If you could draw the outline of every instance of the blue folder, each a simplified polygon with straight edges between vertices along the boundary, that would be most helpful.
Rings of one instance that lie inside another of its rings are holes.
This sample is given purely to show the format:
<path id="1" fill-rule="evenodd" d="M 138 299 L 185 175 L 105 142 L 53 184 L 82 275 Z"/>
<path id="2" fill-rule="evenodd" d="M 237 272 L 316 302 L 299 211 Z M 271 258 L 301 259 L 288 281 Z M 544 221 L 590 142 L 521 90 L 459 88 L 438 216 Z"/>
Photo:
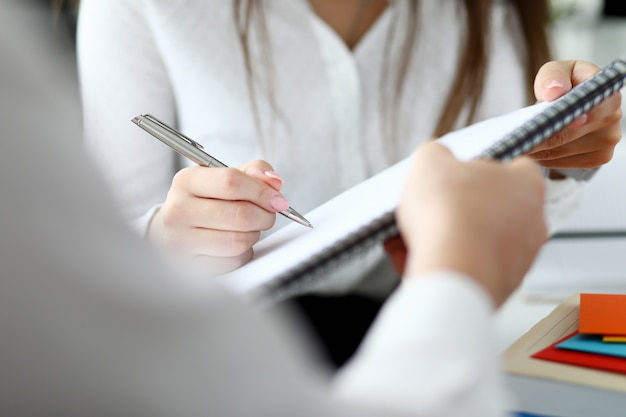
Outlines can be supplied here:
<path id="1" fill-rule="evenodd" d="M 611 356 L 626 358 L 626 343 L 606 343 L 602 341 L 602 335 L 594 335 L 578 334 L 556 345 L 557 348 L 566 349 Z"/>

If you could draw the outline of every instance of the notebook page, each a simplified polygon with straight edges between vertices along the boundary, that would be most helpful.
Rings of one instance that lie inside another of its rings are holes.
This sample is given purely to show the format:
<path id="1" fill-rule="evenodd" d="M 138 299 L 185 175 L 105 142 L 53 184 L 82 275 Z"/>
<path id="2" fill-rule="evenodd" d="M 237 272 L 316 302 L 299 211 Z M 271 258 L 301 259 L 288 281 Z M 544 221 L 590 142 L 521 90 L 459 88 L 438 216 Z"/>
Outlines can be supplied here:
<path id="1" fill-rule="evenodd" d="M 266 237 L 255 246 L 255 256 L 249 263 L 238 269 L 222 276 L 226 283 L 236 291 L 244 293 L 254 290 L 327 248 L 331 247 L 336 241 L 366 225 L 397 207 L 413 157 L 409 157 L 348 190 L 315 209 L 304 215 L 315 226 L 312 230 L 293 223 Z M 515 127 L 520 125 L 550 105 L 549 103 L 539 103 L 499 117 L 487 120 L 448 134 L 439 139 L 460 159 L 470 160 L 495 143 Z"/>

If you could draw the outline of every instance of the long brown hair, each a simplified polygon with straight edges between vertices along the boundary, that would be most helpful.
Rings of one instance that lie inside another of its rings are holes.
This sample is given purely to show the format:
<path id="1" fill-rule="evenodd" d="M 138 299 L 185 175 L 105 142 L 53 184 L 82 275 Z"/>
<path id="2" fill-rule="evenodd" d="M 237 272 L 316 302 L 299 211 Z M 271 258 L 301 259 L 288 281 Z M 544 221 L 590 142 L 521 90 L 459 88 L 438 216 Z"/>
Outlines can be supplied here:
<path id="1" fill-rule="evenodd" d="M 57 15 L 64 12 L 71 13 L 72 15 L 76 15 L 78 11 L 80 3 L 80 0 L 50 0 L 53 12 Z"/>
<path id="2" fill-rule="evenodd" d="M 58 28 L 62 28 L 67 30 L 71 43 L 75 42 L 76 27 L 77 23 L 79 6 L 80 6 L 80 0 L 50 0 L 52 12 L 52 17 L 54 25 Z"/>
<path id="3" fill-rule="evenodd" d="M 490 21 L 489 17 L 493 0 L 459 0 L 464 6 L 467 13 L 467 39 L 453 85 L 449 93 L 444 110 L 441 115 L 434 133 L 435 138 L 445 134 L 455 125 L 465 105 L 469 104 L 468 118 L 462 122 L 466 125 L 471 122 L 474 116 L 482 94 L 488 57 L 487 45 L 489 40 L 488 30 Z M 528 105 L 535 101 L 534 97 L 533 86 L 534 77 L 540 66 L 549 60 L 551 55 L 548 42 L 547 31 L 549 20 L 549 12 L 547 0 L 509 0 L 516 12 L 521 26 L 524 44 L 523 51 L 525 55 L 526 96 Z"/>
<path id="4" fill-rule="evenodd" d="M 457 124 L 466 125 L 472 122 L 482 96 L 488 59 L 488 49 L 491 8 L 494 0 L 456 0 L 466 11 L 467 30 L 463 50 L 452 86 L 446 99 L 445 105 L 432 135 L 438 137 L 453 129 Z M 381 85 L 381 115 L 383 134 L 394 144 L 396 135 L 398 108 L 416 39 L 419 34 L 418 22 L 419 0 L 409 1 L 410 11 L 405 17 L 395 13 L 394 19 L 406 18 L 406 35 L 401 41 L 401 58 L 393 74 L 389 67 L 391 44 L 394 40 L 396 24 L 390 25 L 385 44 Z M 508 0 L 513 6 L 521 26 L 524 45 L 527 98 L 530 105 L 534 100 L 533 79 L 540 66 L 551 58 L 547 36 L 547 26 L 549 22 L 549 12 L 547 0 Z M 269 40 L 265 23 L 262 0 L 235 0 L 233 12 L 242 48 L 249 89 L 257 129 L 261 134 L 261 121 L 259 117 L 254 71 L 249 52 L 249 30 L 253 19 L 260 30 L 262 44 L 266 46 L 265 59 L 266 63 L 271 65 L 269 52 Z M 271 93 L 272 88 L 271 84 L 267 89 L 272 110 L 277 111 L 278 107 Z M 464 120 L 460 120 L 461 114 L 467 115 Z"/>
<path id="5" fill-rule="evenodd" d="M 263 135 L 262 122 L 259 114 L 258 99 L 258 95 L 264 95 L 270 107 L 272 116 L 276 118 L 280 116 L 280 110 L 273 93 L 274 85 L 273 71 L 271 71 L 273 66 L 272 57 L 270 53 L 270 41 L 264 16 L 264 12 L 263 1 L 251 0 L 234 0 L 233 5 L 234 18 L 238 36 L 242 49 L 246 74 L 246 78 L 256 130 L 261 140 L 260 143 L 262 150 L 265 146 Z M 250 53 L 250 39 L 249 37 L 250 29 L 253 19 L 257 28 L 260 42 L 264 47 L 262 51 L 262 63 L 265 70 L 265 90 L 261 89 L 254 70 Z"/>

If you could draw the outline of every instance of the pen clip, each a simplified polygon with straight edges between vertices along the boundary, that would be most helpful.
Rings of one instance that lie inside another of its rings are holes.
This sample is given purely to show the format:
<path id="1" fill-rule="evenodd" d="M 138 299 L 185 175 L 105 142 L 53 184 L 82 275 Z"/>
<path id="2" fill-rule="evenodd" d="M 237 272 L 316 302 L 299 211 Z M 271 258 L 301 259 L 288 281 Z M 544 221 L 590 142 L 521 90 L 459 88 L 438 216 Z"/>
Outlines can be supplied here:
<path id="1" fill-rule="evenodd" d="M 146 114 L 142 116 L 151 120 L 153 123 L 158 124 L 162 128 L 166 130 L 170 133 L 200 150 L 205 148 L 199 143 L 179 132 L 173 129 L 169 126 L 165 124 L 150 114 Z"/>
<path id="2" fill-rule="evenodd" d="M 179 134 L 179 137 L 198 149 L 203 150 L 204 148 L 201 144 L 181 134 Z"/>

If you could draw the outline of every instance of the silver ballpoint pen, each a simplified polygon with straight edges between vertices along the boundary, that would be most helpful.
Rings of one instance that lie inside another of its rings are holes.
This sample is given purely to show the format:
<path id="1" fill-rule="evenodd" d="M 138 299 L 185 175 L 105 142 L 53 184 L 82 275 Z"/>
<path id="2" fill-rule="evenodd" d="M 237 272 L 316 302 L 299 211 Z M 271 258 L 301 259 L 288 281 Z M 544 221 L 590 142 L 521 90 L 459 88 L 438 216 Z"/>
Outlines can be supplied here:
<path id="1" fill-rule="evenodd" d="M 132 119 L 132 122 L 182 155 L 201 166 L 226 168 L 228 166 L 221 162 L 204 151 L 203 146 L 169 126 L 150 114 L 142 114 Z M 313 228 L 311 223 L 294 209 L 290 207 L 287 210 L 278 212 L 289 219 L 307 227 Z"/>

